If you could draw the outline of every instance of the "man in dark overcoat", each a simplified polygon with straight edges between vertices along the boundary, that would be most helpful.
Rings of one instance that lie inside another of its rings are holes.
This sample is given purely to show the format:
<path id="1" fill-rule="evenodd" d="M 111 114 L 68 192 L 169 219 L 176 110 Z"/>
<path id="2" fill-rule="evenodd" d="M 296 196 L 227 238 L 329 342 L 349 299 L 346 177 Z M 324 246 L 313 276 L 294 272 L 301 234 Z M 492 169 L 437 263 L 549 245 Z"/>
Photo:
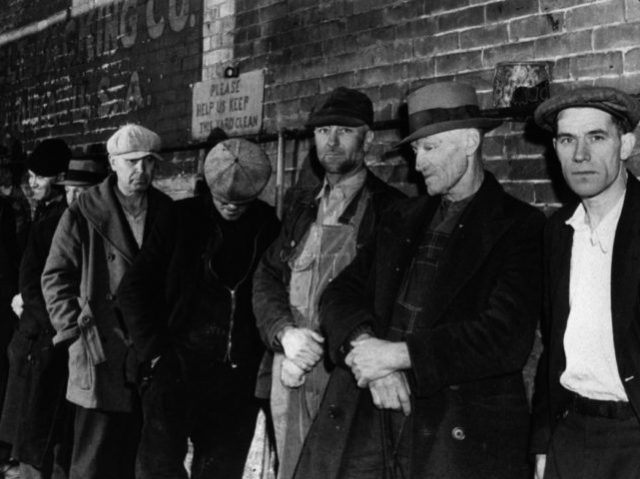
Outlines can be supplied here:
<path id="1" fill-rule="evenodd" d="M 124 277 L 118 292 L 119 301 L 141 365 L 141 382 L 144 422 L 137 463 L 137 479 L 168 478 L 182 479 L 241 478 L 256 422 L 258 403 L 254 395 L 256 376 L 264 349 L 257 330 L 251 304 L 252 277 L 260 257 L 279 232 L 279 224 L 273 208 L 257 198 L 271 177 L 271 166 L 266 154 L 256 145 L 244 139 L 227 139 L 217 144 L 205 158 L 204 173 L 209 192 L 175 203 L 173 211 L 158 221 L 146 246 Z M 193 458 L 190 477 L 185 469 L 184 462 L 189 437 L 193 444 Z"/>
<path id="2" fill-rule="evenodd" d="M 74 440 L 70 472 L 70 479 L 133 479 L 135 459 L 141 422 L 137 393 L 133 386 L 135 361 L 129 336 L 116 303 L 115 294 L 122 277 L 138 253 L 155 220 L 170 203 L 170 198 L 151 186 L 156 161 L 160 160 L 161 139 L 157 134 L 139 125 L 129 124 L 117 130 L 107 141 L 110 167 L 115 172 L 99 184 L 87 190 L 63 214 L 57 228 L 42 276 L 43 292 L 52 325 L 56 331 L 53 344 L 68 348 L 69 368 L 66 397 L 74 406 Z"/>
<path id="3" fill-rule="evenodd" d="M 20 461 L 21 476 L 26 479 L 67 478 L 69 465 L 71 440 L 72 407 L 65 400 L 67 374 L 67 353 L 65 349 L 53 347 L 52 339 L 55 333 L 50 321 L 42 292 L 41 277 L 57 225 L 65 208 L 60 208 L 33 224 L 20 267 L 20 290 L 24 304 L 18 328 L 10 346 L 12 360 L 10 372 L 10 380 L 3 422 L 11 417 L 15 425 L 13 440 L 13 457 Z M 70 159 L 64 179 L 54 184 L 65 189 L 66 204 L 71 205 L 79 192 L 103 180 L 107 174 L 106 158 L 78 157 Z"/>
<path id="4" fill-rule="evenodd" d="M 33 220 L 28 229 L 27 243 L 21 247 L 25 250 L 20 265 L 20 293 L 13 300 L 24 307 L 24 298 L 27 297 L 27 312 L 17 324 L 15 335 L 4 338 L 8 343 L 8 375 L 7 389 L 0 419 L 0 439 L 13 445 L 12 455 L 14 459 L 19 459 L 22 440 L 18 436 L 25 389 L 25 370 L 31 358 L 30 351 L 33 345 L 35 317 L 44 320 L 45 326 L 49 323 L 41 293 L 40 278 L 50 243 L 50 236 L 40 259 L 36 257 L 34 243 L 42 237 L 44 225 L 53 221 L 53 230 L 67 205 L 62 186 L 56 184 L 66 170 L 71 154 L 69 147 L 61 138 L 51 138 L 38 143 L 26 160 L 30 188 L 35 205 Z M 7 350 L 6 344 L 1 350 Z M 17 254 L 14 261 L 19 261 Z M 38 265 L 33 268 L 34 263 Z"/>
<path id="5" fill-rule="evenodd" d="M 428 195 L 397 202 L 383 215 L 375 236 L 360 250 L 353 263 L 327 287 L 320 304 L 322 326 L 331 359 L 336 364 L 316 420 L 311 429 L 295 474 L 299 478 L 384 478 L 511 479 L 528 477 L 527 442 L 529 415 L 521 371 L 530 352 L 539 311 L 542 213 L 505 193 L 494 177 L 483 169 L 480 153 L 483 132 L 498 125 L 499 121 L 481 118 L 473 86 L 451 82 L 428 85 L 414 91 L 408 98 L 410 134 L 402 143 L 410 143 L 416 155 L 416 169 L 423 175 Z"/>
<path id="6" fill-rule="evenodd" d="M 610 87 L 581 87 L 553 98 L 539 106 L 535 113 L 536 123 L 554 134 L 553 144 L 565 181 L 577 198 L 548 219 L 544 236 L 544 273 L 545 301 L 542 328 L 544 347 L 537 374 L 534 401 L 532 452 L 536 454 L 536 479 L 637 479 L 640 474 L 640 182 L 625 168 L 636 141 L 633 131 L 640 121 L 640 103 L 628 94 Z"/>
<path id="7" fill-rule="evenodd" d="M 371 100 L 361 91 L 340 87 L 334 90 L 310 116 L 306 126 L 313 128 L 318 161 L 323 176 L 321 184 L 294 187 L 288 192 L 282 230 L 278 238 L 266 252 L 256 272 L 253 297 L 258 327 L 267 347 L 275 352 L 270 397 L 279 463 L 278 479 L 290 479 L 310 425 L 316 415 L 329 376 L 324 356 L 323 338 L 319 331 L 318 300 L 325 287 L 355 256 L 356 252 L 371 234 L 383 209 L 402 194 L 379 179 L 366 168 L 365 156 L 374 139 L 373 124 L 374 113 Z"/>

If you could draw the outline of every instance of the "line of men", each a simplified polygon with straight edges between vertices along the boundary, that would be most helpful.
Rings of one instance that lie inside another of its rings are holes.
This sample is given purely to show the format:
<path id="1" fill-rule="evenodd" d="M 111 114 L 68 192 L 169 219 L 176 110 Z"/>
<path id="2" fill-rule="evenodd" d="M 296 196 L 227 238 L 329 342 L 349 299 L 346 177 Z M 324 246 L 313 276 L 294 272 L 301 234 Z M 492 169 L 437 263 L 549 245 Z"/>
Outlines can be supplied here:
<path id="1" fill-rule="evenodd" d="M 371 100 L 359 91 L 338 87 L 309 118 L 321 178 L 314 184 L 290 188 L 281 226 L 272 209 L 258 198 L 271 176 L 271 164 L 261 148 L 245 140 L 225 139 L 208 153 L 203 168 L 208 189 L 197 197 L 173 203 L 150 185 L 162 143 L 158 135 L 143 127 L 127 124 L 106 142 L 113 174 L 81 195 L 60 215 L 40 281 L 49 321 L 42 324 L 41 350 L 63 351 L 69 367 L 63 394 L 73 406 L 69 466 L 57 477 L 53 472 L 55 434 L 42 446 L 48 466 L 18 453 L 26 477 L 115 478 L 241 478 L 260 406 L 272 417 L 280 478 L 445 478 L 628 479 L 640 477 L 640 184 L 624 167 L 636 143 L 633 131 L 640 120 L 640 103 L 620 90 L 604 87 L 580 87 L 544 102 L 535 112 L 535 123 L 551 132 L 564 179 L 577 198 L 546 221 L 541 212 L 507 194 L 482 162 L 483 135 L 502 122 L 482 117 L 474 87 L 449 81 L 422 86 L 408 96 L 409 134 L 399 145 L 411 145 L 428 194 L 409 199 L 371 174 L 363 161 L 374 138 Z M 522 374 L 540 320 L 544 346 L 530 415 Z M 189 438 L 195 451 L 189 476 L 183 464 Z"/>

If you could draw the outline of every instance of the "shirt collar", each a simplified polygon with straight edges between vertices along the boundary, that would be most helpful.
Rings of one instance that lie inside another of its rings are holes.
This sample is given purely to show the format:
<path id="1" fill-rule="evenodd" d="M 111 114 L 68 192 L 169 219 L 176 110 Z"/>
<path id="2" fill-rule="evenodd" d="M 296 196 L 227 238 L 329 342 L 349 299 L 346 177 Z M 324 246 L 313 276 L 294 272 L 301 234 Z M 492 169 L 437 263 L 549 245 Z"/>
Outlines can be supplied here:
<path id="1" fill-rule="evenodd" d="M 326 176 L 325 176 L 322 187 L 316 196 L 316 200 L 320 200 L 323 196 L 327 196 L 332 193 L 337 194 L 342 199 L 348 198 L 352 196 L 361 189 L 365 182 L 367 174 L 366 168 L 363 168 L 355 174 L 341 180 L 332 186 L 328 182 Z"/>
<path id="2" fill-rule="evenodd" d="M 590 227 L 587 213 L 583 203 L 579 204 L 574 213 L 565 223 L 570 226 L 577 232 L 590 235 L 590 241 L 592 246 L 598 245 L 600 249 L 603 253 L 607 253 L 610 249 L 613 243 L 615 232 L 621 213 L 626 192 L 621 196 L 614 206 L 604 217 L 594 230 Z"/>

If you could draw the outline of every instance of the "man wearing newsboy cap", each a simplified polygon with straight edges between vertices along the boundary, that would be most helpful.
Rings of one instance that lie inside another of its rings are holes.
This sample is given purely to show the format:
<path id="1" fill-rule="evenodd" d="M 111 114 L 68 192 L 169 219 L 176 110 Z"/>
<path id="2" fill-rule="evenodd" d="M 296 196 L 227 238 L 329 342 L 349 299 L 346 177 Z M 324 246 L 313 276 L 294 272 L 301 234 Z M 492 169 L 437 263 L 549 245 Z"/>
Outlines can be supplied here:
<path id="1" fill-rule="evenodd" d="M 640 227 L 640 184 L 625 166 L 635 144 L 634 130 L 640 119 L 640 104 L 625 92 L 609 87 L 582 87 L 549 99 L 537 108 L 534 121 L 553 134 L 553 144 L 565 182 L 578 197 L 551 217 L 545 229 L 544 241 L 545 303 L 542 330 L 545 348 L 539 364 L 534 401 L 534 420 L 532 452 L 536 453 L 536 479 L 555 479 L 632 479 L 640 477 Z"/>
<path id="2" fill-rule="evenodd" d="M 69 372 L 66 399 L 75 405 L 74 441 L 70 474 L 70 479 L 94 479 L 133 478 L 135 457 L 141 420 L 133 383 L 135 360 L 129 336 L 116 302 L 115 293 L 122 277 L 146 240 L 151 226 L 161 210 L 169 206 L 171 199 L 151 186 L 155 164 L 160 158 L 161 141 L 157 134 L 139 125 L 129 124 L 117 130 L 106 142 L 110 166 L 114 173 L 97 185 L 86 190 L 64 213 L 57 227 L 42 277 L 42 287 L 51 322 L 56 332 L 52 343 L 69 349 Z"/>
<path id="3" fill-rule="evenodd" d="M 144 367 L 141 380 L 144 423 L 138 454 L 138 479 L 171 478 L 188 478 L 184 463 L 189 438 L 193 444 L 194 452 L 190 477 L 194 479 L 225 478 L 241 478 L 256 422 L 258 406 L 254 393 L 257 372 L 264 350 L 256 326 L 251 304 L 252 277 L 260 257 L 278 234 L 279 224 L 273 208 L 258 198 L 271 177 L 271 162 L 258 145 L 242 139 L 226 139 L 217 144 L 207 155 L 203 166 L 208 189 L 199 196 L 176 202 L 171 213 L 158 220 L 146 245 L 121 282 L 118 298 L 139 359 Z"/>
<path id="4" fill-rule="evenodd" d="M 284 215 L 282 232 L 264 255 L 255 276 L 253 301 L 259 330 L 267 347 L 276 352 L 273 364 L 271 399 L 279 462 L 279 478 L 291 478 L 309 427 L 316 415 L 329 375 L 325 358 L 325 336 L 320 330 L 317 302 L 325 288 L 353 258 L 357 250 L 371 234 L 383 208 L 401 194 L 369 173 L 365 166 L 364 157 L 373 139 L 373 105 L 366 95 L 356 90 L 340 87 L 331 92 L 322 105 L 310 115 L 306 126 L 313 128 L 318 160 L 324 174 L 322 184 L 292 188 L 285 203 L 289 206 Z"/>
<path id="5" fill-rule="evenodd" d="M 335 364 L 316 422 L 312 425 L 295 475 L 299 478 L 383 478 L 512 479 L 529 477 L 527 447 L 529 416 L 521 372 L 531 348 L 539 312 L 542 212 L 506 194 L 492 175 L 483 169 L 480 150 L 484 132 L 501 122 L 481 117 L 474 87 L 462 83 L 448 82 L 427 85 L 408 95 L 410 135 L 400 143 L 413 146 L 417 168 L 424 178 L 428 195 L 397 202 L 384 212 L 375 235 L 358 253 L 353 262 L 327 288 L 320 302 L 320 317 L 331 361 Z"/>

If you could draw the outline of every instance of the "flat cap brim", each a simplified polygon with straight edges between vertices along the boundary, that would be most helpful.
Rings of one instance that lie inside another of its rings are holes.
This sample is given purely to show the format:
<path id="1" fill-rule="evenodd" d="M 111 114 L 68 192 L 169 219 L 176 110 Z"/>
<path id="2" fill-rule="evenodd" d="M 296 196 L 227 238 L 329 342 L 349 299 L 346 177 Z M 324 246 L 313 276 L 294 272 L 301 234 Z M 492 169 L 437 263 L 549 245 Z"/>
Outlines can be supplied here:
<path id="1" fill-rule="evenodd" d="M 629 95 L 617 89 L 610 87 L 581 87 L 551 98 L 539 105 L 534 113 L 534 119 L 537 125 L 548 131 L 554 131 L 556 119 L 559 112 L 568 108 L 595 108 L 606 112 L 622 120 L 630 132 L 635 128 L 640 120 L 640 103 Z"/>

